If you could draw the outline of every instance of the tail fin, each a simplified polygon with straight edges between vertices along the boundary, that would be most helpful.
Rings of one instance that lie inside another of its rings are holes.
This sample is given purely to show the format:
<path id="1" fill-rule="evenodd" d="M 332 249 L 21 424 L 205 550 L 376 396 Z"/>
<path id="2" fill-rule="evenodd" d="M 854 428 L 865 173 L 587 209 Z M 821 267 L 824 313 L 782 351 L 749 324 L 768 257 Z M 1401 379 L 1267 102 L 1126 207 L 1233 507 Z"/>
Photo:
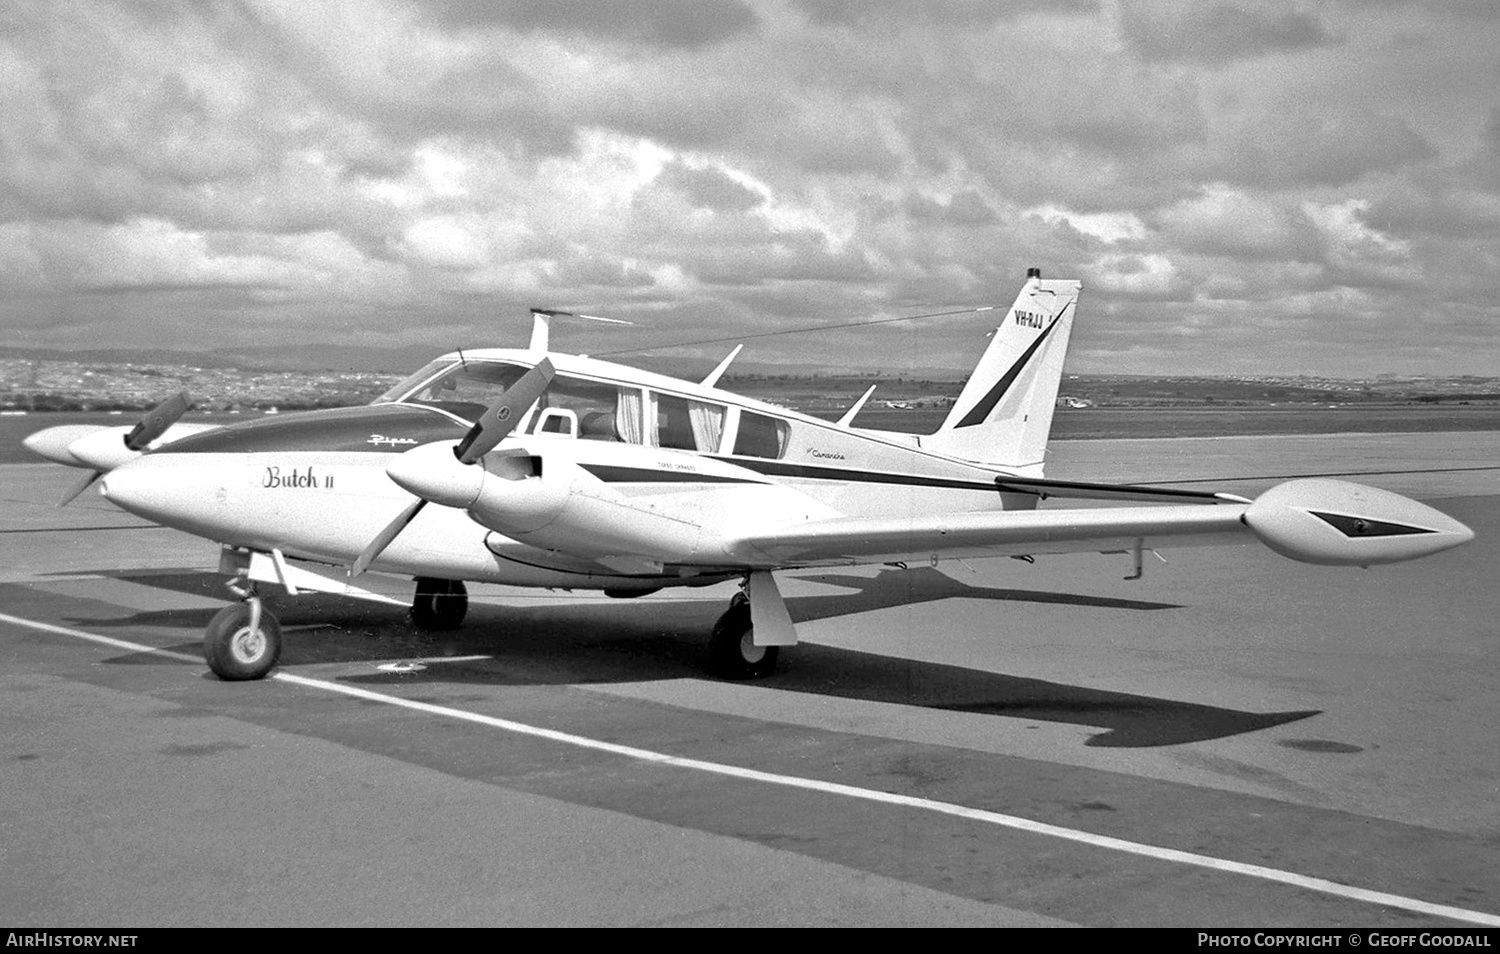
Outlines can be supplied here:
<path id="1" fill-rule="evenodd" d="M 922 438 L 922 447 L 955 457 L 1013 468 L 1027 476 L 1040 476 L 1081 283 L 1073 280 L 1042 280 L 1039 269 L 1030 269 L 1026 283 L 966 383 L 948 417 L 934 434 Z"/>

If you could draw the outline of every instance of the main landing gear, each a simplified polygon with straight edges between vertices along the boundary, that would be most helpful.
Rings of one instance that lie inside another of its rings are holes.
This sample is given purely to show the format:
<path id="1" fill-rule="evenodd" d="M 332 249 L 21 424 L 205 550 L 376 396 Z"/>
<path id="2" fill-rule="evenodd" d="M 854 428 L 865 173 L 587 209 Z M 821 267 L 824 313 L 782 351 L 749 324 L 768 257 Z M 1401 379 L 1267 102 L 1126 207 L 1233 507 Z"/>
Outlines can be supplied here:
<path id="1" fill-rule="evenodd" d="M 204 655 L 210 670 L 223 681 L 257 680 L 270 673 L 278 660 L 282 644 L 281 629 L 275 616 L 263 608 L 261 599 L 256 595 L 253 583 L 233 581 L 229 585 L 230 589 L 242 598 L 242 602 L 225 607 L 214 616 L 207 627 L 204 643 Z"/>
<path id="2" fill-rule="evenodd" d="M 412 621 L 419 630 L 430 631 L 450 631 L 458 628 L 465 617 L 468 606 L 467 589 L 462 581 L 418 576 L 411 612 Z"/>
<path id="3" fill-rule="evenodd" d="M 749 597 L 742 591 L 732 598 L 729 608 L 723 613 L 714 626 L 709 640 L 709 668 L 716 675 L 724 679 L 741 680 L 760 678 L 771 674 L 776 668 L 779 652 L 779 646 L 756 646 L 754 640 L 754 632 Z"/>

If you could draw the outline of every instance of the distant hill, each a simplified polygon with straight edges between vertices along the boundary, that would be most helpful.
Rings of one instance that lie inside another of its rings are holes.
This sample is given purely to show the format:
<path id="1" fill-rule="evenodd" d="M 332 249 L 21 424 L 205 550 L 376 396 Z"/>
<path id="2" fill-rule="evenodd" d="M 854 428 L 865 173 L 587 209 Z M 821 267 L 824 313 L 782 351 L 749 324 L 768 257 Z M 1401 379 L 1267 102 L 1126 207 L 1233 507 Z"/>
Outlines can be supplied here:
<path id="1" fill-rule="evenodd" d="M 405 375 L 435 357 L 442 350 L 419 346 L 392 349 L 361 345 L 313 345 L 292 350 L 276 346 L 203 351 L 160 349 L 52 349 L 0 346 L 0 360 L 56 362 L 75 365 L 91 376 L 103 370 L 117 372 L 105 389 L 117 395 L 135 391 L 151 396 L 161 390 L 160 379 L 178 369 L 183 380 L 210 377 L 223 400 L 255 400 L 255 394 L 273 386 L 248 379 L 268 373 L 305 377 L 300 385 L 276 382 L 276 400 L 285 403 L 289 392 L 348 393 L 349 399 L 368 400 L 370 389 L 381 390 L 385 384 L 335 380 L 349 374 Z M 1356 404 L 1385 401 L 1444 403 L 1500 402 L 1500 377 L 1382 377 L 1353 381 L 1307 376 L 1170 376 L 1065 374 L 1059 394 L 1100 407 L 1253 406 L 1292 404 Z M 849 370 L 811 364 L 786 365 L 736 360 L 723 380 L 724 387 L 775 403 L 838 414 L 870 384 L 878 384 L 875 403 L 898 401 L 916 406 L 947 406 L 957 396 L 966 373 L 949 369 Z M 702 379 L 720 359 L 689 356 L 602 354 L 602 358 L 689 380 Z M 37 388 L 34 377 L 11 368 L 12 380 L 0 382 L 12 405 L 32 407 L 46 388 Z M 48 387 L 75 396 L 88 390 L 81 372 L 78 386 Z M 231 383 L 237 371 L 247 374 L 243 389 Z M 155 365 L 155 370 L 132 370 L 129 366 Z M 192 375 L 192 367 L 212 374 Z"/>
<path id="2" fill-rule="evenodd" d="M 290 350 L 277 346 L 215 350 L 211 352 L 174 349 L 87 349 L 72 350 L 0 346 L 0 358 L 64 361 L 105 365 L 148 364 L 251 370 L 302 371 L 356 371 L 401 373 L 415 369 L 442 351 L 428 348 L 391 349 L 352 345 L 311 345 Z"/>
<path id="3" fill-rule="evenodd" d="M 282 371 L 334 371 L 407 373 L 452 348 L 420 346 L 389 348 L 354 345 L 315 344 L 289 349 L 279 346 L 220 349 L 211 352 L 180 349 L 84 349 L 74 350 L 0 346 L 0 359 L 45 360 L 109 365 L 144 364 Z M 650 371 L 700 379 L 716 366 L 720 358 L 675 357 L 667 355 L 617 354 L 603 359 Z M 850 369 L 811 364 L 779 364 L 738 359 L 731 368 L 736 375 L 815 377 L 848 375 Z M 937 380 L 960 380 L 966 372 L 951 369 L 931 368 L 900 371 L 906 378 L 919 377 Z M 872 369 L 865 374 L 883 374 Z"/>

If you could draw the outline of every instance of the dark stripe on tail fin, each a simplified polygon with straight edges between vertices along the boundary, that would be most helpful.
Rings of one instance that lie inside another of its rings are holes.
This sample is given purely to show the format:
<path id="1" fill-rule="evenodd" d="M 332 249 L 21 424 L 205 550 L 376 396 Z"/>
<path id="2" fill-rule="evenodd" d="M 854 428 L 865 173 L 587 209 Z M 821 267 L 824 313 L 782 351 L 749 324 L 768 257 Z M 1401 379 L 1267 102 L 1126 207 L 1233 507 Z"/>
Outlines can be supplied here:
<path id="1" fill-rule="evenodd" d="M 1045 451 L 1082 283 L 1075 280 L 1044 280 L 1031 273 L 1012 306 L 989 337 L 989 341 L 942 424 L 932 434 L 921 436 L 920 448 L 959 459 L 1004 467 L 1025 478 L 1041 478 Z"/>
<path id="2" fill-rule="evenodd" d="M 1073 303 L 1069 301 L 1047 327 L 1009 369 L 968 413 L 953 426 L 959 428 L 981 424 L 999 402 L 1066 312 Z"/>

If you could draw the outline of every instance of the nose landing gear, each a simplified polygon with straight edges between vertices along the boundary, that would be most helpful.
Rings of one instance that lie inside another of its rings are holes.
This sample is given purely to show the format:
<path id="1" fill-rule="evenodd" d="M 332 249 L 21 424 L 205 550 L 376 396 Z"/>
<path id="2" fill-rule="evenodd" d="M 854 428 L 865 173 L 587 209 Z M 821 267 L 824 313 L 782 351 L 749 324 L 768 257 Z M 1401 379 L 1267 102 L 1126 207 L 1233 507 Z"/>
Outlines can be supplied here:
<path id="1" fill-rule="evenodd" d="M 241 585 L 236 581 L 229 584 L 231 590 L 242 598 L 242 602 L 225 607 L 212 618 L 206 630 L 204 642 L 205 659 L 211 671 L 222 681 L 260 680 L 273 669 L 279 657 L 282 641 L 280 625 L 274 615 L 264 609 L 252 582 Z"/>

